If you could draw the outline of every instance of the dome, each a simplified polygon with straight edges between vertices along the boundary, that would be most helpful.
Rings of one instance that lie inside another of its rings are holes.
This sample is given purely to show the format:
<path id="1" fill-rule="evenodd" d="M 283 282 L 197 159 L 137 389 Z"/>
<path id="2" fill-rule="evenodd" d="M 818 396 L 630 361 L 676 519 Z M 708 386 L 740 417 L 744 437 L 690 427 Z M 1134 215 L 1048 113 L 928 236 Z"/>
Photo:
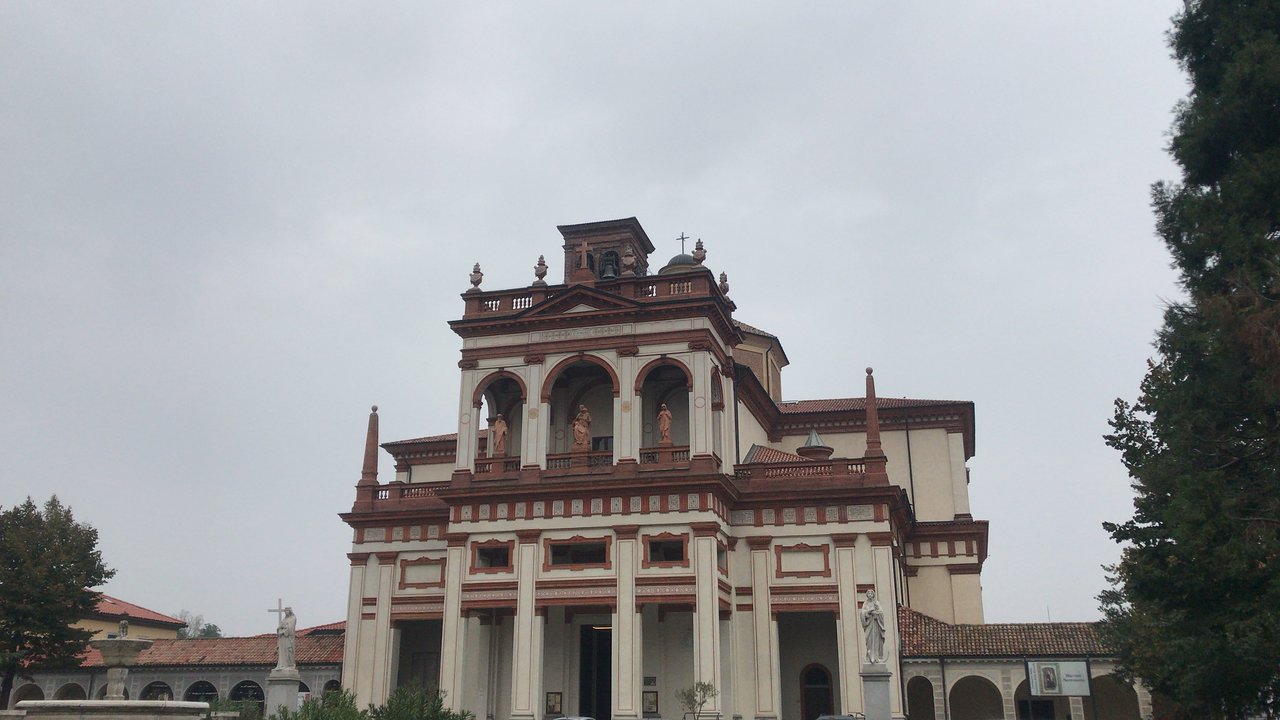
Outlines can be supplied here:
<path id="1" fill-rule="evenodd" d="M 664 267 L 659 270 L 658 274 L 662 275 L 687 271 L 699 267 L 696 259 L 691 255 L 685 253 L 681 253 L 673 257 Z"/>

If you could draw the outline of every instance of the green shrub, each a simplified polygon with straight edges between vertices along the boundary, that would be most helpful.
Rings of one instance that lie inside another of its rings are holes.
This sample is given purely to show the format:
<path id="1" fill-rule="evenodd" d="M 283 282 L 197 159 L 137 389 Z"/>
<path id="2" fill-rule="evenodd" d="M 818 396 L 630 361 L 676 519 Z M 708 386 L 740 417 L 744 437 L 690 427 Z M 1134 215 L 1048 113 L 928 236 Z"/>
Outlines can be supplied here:
<path id="1" fill-rule="evenodd" d="M 393 692 L 384 706 L 369 708 L 369 720 L 474 720 L 474 716 L 469 712 L 451 710 L 445 706 L 443 693 L 437 690 L 430 690 L 415 686 L 402 686 Z"/>
<path id="2" fill-rule="evenodd" d="M 334 690 L 310 697 L 296 710 L 280 708 L 271 715 L 272 720 L 368 720 L 369 712 L 357 708 L 354 693 L 346 690 Z"/>

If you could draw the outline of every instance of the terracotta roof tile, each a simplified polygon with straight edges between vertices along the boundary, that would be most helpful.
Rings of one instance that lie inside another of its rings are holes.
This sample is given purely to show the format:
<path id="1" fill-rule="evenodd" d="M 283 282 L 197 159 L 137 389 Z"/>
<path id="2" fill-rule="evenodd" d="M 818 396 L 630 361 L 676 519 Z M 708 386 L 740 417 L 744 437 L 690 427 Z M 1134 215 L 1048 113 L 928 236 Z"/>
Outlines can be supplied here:
<path id="1" fill-rule="evenodd" d="M 179 619 L 150 610 L 105 594 L 101 594 L 95 609 L 95 614 L 115 619 L 122 619 L 127 616 L 131 623 L 184 627 L 186 623 Z"/>
<path id="2" fill-rule="evenodd" d="M 807 461 L 804 457 L 761 445 L 753 444 L 744 457 L 743 464 L 798 462 Z"/>
<path id="3" fill-rule="evenodd" d="M 770 338 L 777 339 L 777 336 L 748 324 L 735 319 L 733 322 L 734 325 L 743 331 L 763 336 Z"/>
<path id="4" fill-rule="evenodd" d="M 444 441 L 456 441 L 457 437 L 457 433 L 446 434 L 430 436 L 386 442 L 381 445 L 385 448 L 390 446 L 394 446 L 417 443 Z"/>
<path id="5" fill-rule="evenodd" d="M 1084 622 L 1056 623 L 949 624 L 923 614 L 910 608 L 899 607 L 899 624 L 903 657 L 1009 657 L 1020 658 L 1030 656 L 1109 656 L 1112 652 L 1103 642 L 1097 632 L 1097 624 Z"/>
<path id="6" fill-rule="evenodd" d="M 821 399 L 782 402 L 777 404 L 779 411 L 784 414 L 822 412 L 838 412 L 858 410 L 866 410 L 866 398 L 859 398 L 843 398 Z M 876 407 L 883 409 L 956 405 L 968 405 L 968 401 L 957 401 L 878 397 Z"/>
<path id="7" fill-rule="evenodd" d="M 245 665 L 274 666 L 278 658 L 275 634 L 265 636 L 197 639 L 157 639 L 149 649 L 142 651 L 137 660 L 137 666 L 241 666 Z M 296 660 L 299 665 L 338 664 L 342 662 L 344 639 L 343 633 L 304 635 L 300 633 L 296 641 Z M 101 655 L 97 650 L 90 648 L 82 656 L 81 666 L 86 667 L 103 667 Z"/>

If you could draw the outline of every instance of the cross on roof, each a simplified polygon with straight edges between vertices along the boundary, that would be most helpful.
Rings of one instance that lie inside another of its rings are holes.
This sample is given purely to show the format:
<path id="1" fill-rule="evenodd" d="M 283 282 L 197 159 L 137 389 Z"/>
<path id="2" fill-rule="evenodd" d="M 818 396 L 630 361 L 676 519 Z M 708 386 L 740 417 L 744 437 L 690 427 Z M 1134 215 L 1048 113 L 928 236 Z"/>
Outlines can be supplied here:
<path id="1" fill-rule="evenodd" d="M 283 618 L 283 615 L 285 611 L 285 608 L 282 604 L 282 599 L 278 598 L 277 608 L 273 609 L 268 609 L 267 612 L 272 613 L 278 613 L 278 620 Z"/>
<path id="2" fill-rule="evenodd" d="M 677 238 L 681 243 L 681 253 L 684 254 L 685 252 L 685 241 L 690 238 L 683 233 Z"/>

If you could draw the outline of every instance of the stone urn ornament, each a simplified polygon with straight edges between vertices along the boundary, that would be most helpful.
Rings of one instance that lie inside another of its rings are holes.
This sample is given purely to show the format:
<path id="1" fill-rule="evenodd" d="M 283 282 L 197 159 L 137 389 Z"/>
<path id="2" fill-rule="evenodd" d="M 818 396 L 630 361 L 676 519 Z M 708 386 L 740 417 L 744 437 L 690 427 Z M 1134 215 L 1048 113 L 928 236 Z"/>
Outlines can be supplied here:
<path id="1" fill-rule="evenodd" d="M 479 292 L 480 288 L 479 287 L 484 277 L 479 263 L 476 262 L 469 277 L 472 287 L 466 292 Z"/>
<path id="2" fill-rule="evenodd" d="M 727 272 L 721 272 L 719 278 L 719 288 L 722 294 L 728 295 L 730 288 L 727 278 Z"/>
<path id="3" fill-rule="evenodd" d="M 695 244 L 695 250 L 693 251 L 692 256 L 698 265 L 702 265 L 707 255 L 702 239 L 698 239 Z"/>
<path id="4" fill-rule="evenodd" d="M 545 261 L 545 256 L 540 255 L 537 263 L 534 267 L 535 280 L 533 285 L 538 286 L 544 286 L 548 283 L 544 279 L 548 271 L 548 267 Z"/>

